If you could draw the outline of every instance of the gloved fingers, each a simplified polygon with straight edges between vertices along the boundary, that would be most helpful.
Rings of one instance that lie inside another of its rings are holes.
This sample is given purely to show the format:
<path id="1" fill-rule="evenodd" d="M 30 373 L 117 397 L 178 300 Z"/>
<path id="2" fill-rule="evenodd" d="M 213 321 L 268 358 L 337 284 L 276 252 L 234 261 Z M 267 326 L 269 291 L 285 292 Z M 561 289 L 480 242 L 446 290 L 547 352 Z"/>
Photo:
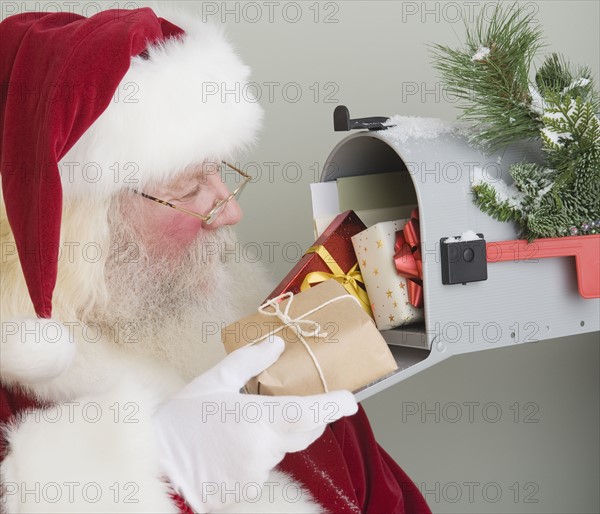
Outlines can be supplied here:
<path id="1" fill-rule="evenodd" d="M 284 340 L 277 336 L 272 336 L 259 343 L 241 348 L 233 352 L 227 356 L 213 368 L 218 375 L 220 383 L 232 390 L 238 391 L 242 387 L 252 378 L 256 376 L 276 362 L 282 353 L 285 347 Z"/>
<path id="2" fill-rule="evenodd" d="M 285 342 L 278 336 L 272 336 L 264 341 L 238 349 L 229 354 L 214 366 L 196 378 L 174 396 L 179 399 L 192 397 L 209 392 L 237 392 L 253 377 L 257 375 L 275 363 L 285 348 Z"/>
<path id="3" fill-rule="evenodd" d="M 279 413 L 277 420 L 277 428 L 280 433 L 298 433 L 311 431 L 319 427 L 323 427 L 343 417 L 355 414 L 359 408 L 353 394 L 345 389 L 332 392 L 323 394 L 300 397 L 289 396 L 269 398 L 272 403 L 277 402 L 279 408 L 274 411 Z"/>

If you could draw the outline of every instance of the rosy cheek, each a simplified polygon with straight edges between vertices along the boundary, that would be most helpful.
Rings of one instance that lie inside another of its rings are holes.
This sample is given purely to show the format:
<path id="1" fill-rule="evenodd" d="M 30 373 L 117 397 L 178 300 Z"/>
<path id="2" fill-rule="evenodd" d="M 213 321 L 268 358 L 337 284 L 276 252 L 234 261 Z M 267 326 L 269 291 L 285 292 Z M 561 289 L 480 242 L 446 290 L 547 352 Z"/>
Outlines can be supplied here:
<path id="1" fill-rule="evenodd" d="M 132 221 L 144 243 L 148 248 L 160 254 L 167 254 L 172 252 L 179 253 L 189 246 L 202 228 L 202 220 L 165 208 L 156 209 L 156 205 L 149 205 L 153 208 L 141 213 L 137 212 Z"/>
<path id="2" fill-rule="evenodd" d="M 202 220 L 180 213 L 174 213 L 176 214 L 161 227 L 161 240 L 169 245 L 174 245 L 178 247 L 184 247 L 190 244 L 195 238 L 200 230 L 202 230 Z"/>

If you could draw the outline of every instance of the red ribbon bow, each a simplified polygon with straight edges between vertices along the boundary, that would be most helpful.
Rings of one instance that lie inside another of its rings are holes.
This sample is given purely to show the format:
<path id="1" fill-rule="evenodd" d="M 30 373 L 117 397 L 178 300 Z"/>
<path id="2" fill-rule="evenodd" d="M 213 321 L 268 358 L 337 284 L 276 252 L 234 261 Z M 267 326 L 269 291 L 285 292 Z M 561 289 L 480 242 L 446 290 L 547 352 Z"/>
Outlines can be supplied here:
<path id="1" fill-rule="evenodd" d="M 419 309 L 423 306 L 422 269 L 422 258 L 420 250 L 420 237 L 419 218 L 418 207 L 411 212 L 411 218 L 407 223 L 404 228 L 396 233 L 394 263 L 399 275 L 407 279 L 408 294 L 410 303 Z"/>

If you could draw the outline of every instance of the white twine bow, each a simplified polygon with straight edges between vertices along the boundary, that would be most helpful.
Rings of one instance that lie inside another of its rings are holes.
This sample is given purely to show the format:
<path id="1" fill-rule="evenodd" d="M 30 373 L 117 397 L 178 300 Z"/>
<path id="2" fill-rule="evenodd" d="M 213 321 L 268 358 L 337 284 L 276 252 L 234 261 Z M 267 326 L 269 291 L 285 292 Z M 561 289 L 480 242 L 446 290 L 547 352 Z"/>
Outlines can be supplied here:
<path id="1" fill-rule="evenodd" d="M 287 292 L 265 302 L 258 309 L 259 313 L 269 316 L 276 317 L 282 322 L 282 326 L 245 345 L 246 346 L 257 343 L 281 331 L 288 326 L 298 337 L 310 356 L 317 370 L 325 392 L 330 392 L 322 369 L 314 353 L 305 339 L 305 337 L 313 337 L 318 338 L 327 337 L 327 332 L 323 331 L 318 322 L 304 318 L 325 307 L 339 300 L 348 299 L 352 299 L 360 308 L 360 302 L 353 296 L 346 294 L 333 298 L 314 308 L 302 315 L 296 318 L 292 318 L 289 314 L 289 310 L 293 302 L 294 293 Z M 285 299 L 289 299 L 283 311 L 280 309 L 280 302 Z M 272 307 L 274 311 L 268 311 L 267 307 Z M 309 329 L 303 329 L 301 325 L 309 327 Z"/>
<path id="2" fill-rule="evenodd" d="M 289 309 L 292 304 L 294 294 L 291 292 L 287 292 L 273 299 L 268 300 L 258 308 L 258 312 L 268 316 L 276 317 L 286 326 L 290 327 L 298 336 L 309 337 L 327 337 L 328 333 L 323 331 L 318 323 L 312 320 L 306 319 L 302 316 L 294 319 L 289 316 Z M 283 312 L 280 308 L 280 301 L 289 298 L 289 301 L 285 307 Z M 300 327 L 303 325 L 310 327 L 312 330 L 306 330 Z M 267 307 L 273 307 L 273 312 L 267 311 Z"/>

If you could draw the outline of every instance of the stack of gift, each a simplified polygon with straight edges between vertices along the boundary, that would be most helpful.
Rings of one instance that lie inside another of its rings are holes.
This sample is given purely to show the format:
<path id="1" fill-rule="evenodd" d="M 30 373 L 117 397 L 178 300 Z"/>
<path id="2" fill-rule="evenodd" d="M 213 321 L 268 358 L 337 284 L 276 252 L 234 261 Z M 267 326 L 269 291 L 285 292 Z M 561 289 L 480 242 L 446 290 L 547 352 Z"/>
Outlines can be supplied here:
<path id="1" fill-rule="evenodd" d="M 274 364 L 246 384 L 246 391 L 253 394 L 276 395 L 309 395 L 340 389 L 355 391 L 396 370 L 397 366 L 389 349 L 370 316 L 366 314 L 356 297 L 350 295 L 337 281 L 329 279 L 298 294 L 288 292 L 265 302 L 256 313 L 226 327 L 221 333 L 227 354 L 249 344 L 255 344 L 274 335 L 282 337 L 286 344 L 284 352 Z"/>
<path id="2" fill-rule="evenodd" d="M 352 243 L 357 257 L 371 305 L 375 322 L 380 330 L 386 330 L 423 320 L 422 262 L 420 252 L 420 237 L 418 215 L 418 210 L 414 209 L 409 220 L 401 220 L 378 223 L 352 237 Z"/>
<path id="3" fill-rule="evenodd" d="M 275 335 L 282 337 L 287 347 L 276 363 L 248 382 L 245 389 L 251 393 L 271 395 L 297 394 L 306 395 L 342 388 L 355 391 L 396 370 L 395 360 L 380 331 L 423 320 L 418 212 L 414 210 L 410 220 L 378 223 L 368 229 L 352 210 L 338 215 L 253 316 L 249 316 L 225 328 L 222 332 L 223 342 L 228 353 L 249 344 L 254 344 Z"/>

